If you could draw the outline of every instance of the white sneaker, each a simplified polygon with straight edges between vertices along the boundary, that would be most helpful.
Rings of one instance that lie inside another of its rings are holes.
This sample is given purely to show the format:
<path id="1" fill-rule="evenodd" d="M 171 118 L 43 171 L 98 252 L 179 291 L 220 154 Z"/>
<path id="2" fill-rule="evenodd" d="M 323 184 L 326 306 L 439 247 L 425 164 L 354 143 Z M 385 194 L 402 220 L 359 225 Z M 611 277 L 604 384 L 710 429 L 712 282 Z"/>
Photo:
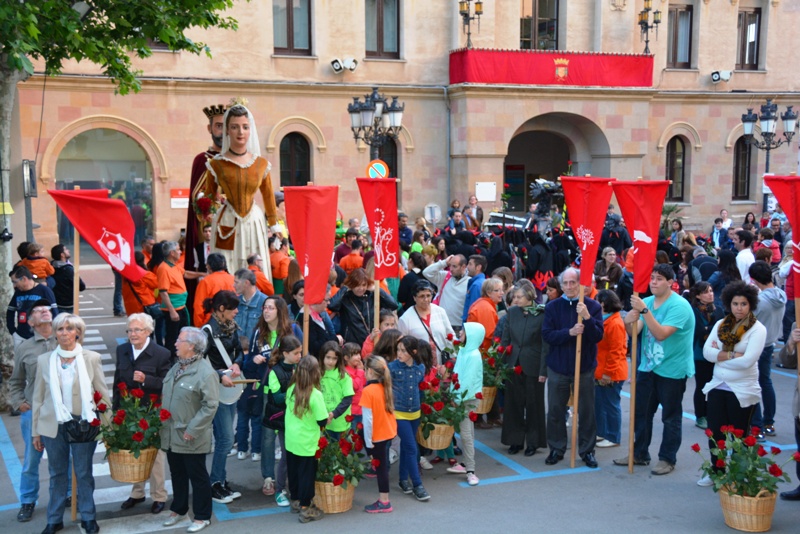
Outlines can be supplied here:
<path id="1" fill-rule="evenodd" d="M 395 463 L 399 460 L 399 456 L 397 452 L 393 449 L 390 448 L 389 453 L 389 457 L 390 465 Z"/>
<path id="2" fill-rule="evenodd" d="M 465 466 L 459 463 L 456 464 L 447 468 L 446 470 L 448 473 L 459 474 L 466 474 L 467 472 Z"/>
<path id="3" fill-rule="evenodd" d="M 473 486 L 474 486 L 478 485 L 480 481 L 478 477 L 474 473 L 470 472 L 471 473 L 467 473 L 467 479 L 468 485 Z"/>
<path id="4" fill-rule="evenodd" d="M 423 456 L 421 456 L 419 462 L 420 467 L 425 470 L 431 470 L 433 469 L 433 465 Z"/>
<path id="5" fill-rule="evenodd" d="M 271 496 L 275 494 L 274 482 L 271 477 L 266 477 L 263 484 L 262 489 L 262 493 L 266 496 Z"/>
<path id="6" fill-rule="evenodd" d="M 251 457 L 251 461 L 256 462 L 260 462 L 261 458 L 261 454 L 259 453 L 252 453 Z"/>
<path id="7" fill-rule="evenodd" d="M 713 481 L 709 475 L 705 475 L 697 481 L 697 485 L 703 487 L 709 487 L 714 485 Z"/>
<path id="8" fill-rule="evenodd" d="M 615 447 L 619 446 L 619 443 L 615 443 L 606 439 L 603 439 L 603 440 L 596 443 L 596 447 L 601 448 L 608 448 Z"/>
<path id="9" fill-rule="evenodd" d="M 239 451 L 237 454 L 237 459 L 241 461 L 241 460 L 245 460 L 247 457 L 247 452 L 245 451 Z"/>
<path id="10" fill-rule="evenodd" d="M 286 490 L 282 490 L 281 492 L 277 494 L 275 498 L 277 506 L 282 507 L 286 507 L 290 506 L 290 501 Z"/>
<path id="11" fill-rule="evenodd" d="M 235 447 L 231 449 L 227 456 L 230 457 L 236 455 L 238 451 L 237 450 Z"/>

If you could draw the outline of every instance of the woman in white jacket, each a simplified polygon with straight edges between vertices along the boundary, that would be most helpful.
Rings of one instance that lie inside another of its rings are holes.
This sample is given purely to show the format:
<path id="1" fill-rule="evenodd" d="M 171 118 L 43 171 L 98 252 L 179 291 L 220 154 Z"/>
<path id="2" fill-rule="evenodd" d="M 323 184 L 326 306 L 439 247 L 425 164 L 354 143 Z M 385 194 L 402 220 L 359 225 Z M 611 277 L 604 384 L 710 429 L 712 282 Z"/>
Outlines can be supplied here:
<path id="1" fill-rule="evenodd" d="M 738 281 L 727 284 L 722 294 L 723 308 L 732 311 L 724 318 L 717 322 L 706 341 L 703 351 L 704 359 L 715 364 L 712 380 L 702 389 L 707 396 L 708 408 L 708 428 L 714 433 L 709 437 L 711 448 L 718 440 L 726 438 L 720 429 L 728 424 L 749 434 L 750 430 L 750 421 L 756 404 L 760 402 L 761 389 L 759 383 L 758 360 L 763 350 L 766 337 L 766 329 L 755 317 L 754 312 L 758 303 L 758 290 L 754 286 Z M 698 485 L 710 487 L 713 483 L 707 474 L 698 481 Z"/>

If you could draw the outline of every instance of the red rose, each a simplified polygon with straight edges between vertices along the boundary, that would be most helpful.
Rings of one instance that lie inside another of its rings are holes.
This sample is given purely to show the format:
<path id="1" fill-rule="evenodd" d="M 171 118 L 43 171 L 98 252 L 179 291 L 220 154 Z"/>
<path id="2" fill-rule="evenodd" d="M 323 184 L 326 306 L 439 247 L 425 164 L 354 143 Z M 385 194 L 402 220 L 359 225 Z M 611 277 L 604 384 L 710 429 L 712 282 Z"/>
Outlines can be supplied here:
<path id="1" fill-rule="evenodd" d="M 443 410 L 444 406 L 444 402 L 440 401 L 436 401 L 433 405 L 434 410 L 438 412 L 439 411 Z"/>
<path id="2" fill-rule="evenodd" d="M 491 357 L 487 359 L 487 363 L 489 366 L 490 367 L 494 367 L 496 362 L 495 358 L 491 358 Z"/>
<path id="3" fill-rule="evenodd" d="M 768 470 L 771 475 L 775 477 L 779 477 L 783 475 L 783 473 L 780 467 L 776 464 L 773 464 L 769 466 Z"/>
<path id="4" fill-rule="evenodd" d="M 720 432 L 722 433 L 726 433 L 729 431 L 729 427 L 726 425 L 722 425 L 720 428 Z"/>
<path id="5" fill-rule="evenodd" d="M 328 440 L 323 436 L 319 438 L 318 444 L 318 448 L 320 449 L 324 449 L 328 444 Z"/>
<path id="6" fill-rule="evenodd" d="M 459 347 L 457 346 L 461 345 L 461 341 L 458 339 L 454 339 L 453 342 L 454 347 Z"/>
<path id="7" fill-rule="evenodd" d="M 751 435 L 744 438 L 743 443 L 748 447 L 752 447 L 756 445 L 757 441 L 757 439 L 753 436 Z"/>
<path id="8" fill-rule="evenodd" d="M 800 451 L 797 451 L 799 452 L 795 452 L 792 456 L 792 459 L 797 462 L 800 462 Z"/>
<path id="9" fill-rule="evenodd" d="M 104 413 L 108 408 L 108 407 L 105 403 L 101 403 L 97 405 L 97 409 L 102 413 Z"/>
<path id="10" fill-rule="evenodd" d="M 493 341 L 495 344 L 499 344 L 501 342 L 501 338 L 499 337 L 494 337 Z"/>
<path id="11" fill-rule="evenodd" d="M 699 444 L 696 443 L 692 445 L 691 448 L 694 452 L 700 452 L 701 448 Z"/>
<path id="12" fill-rule="evenodd" d="M 144 397 L 144 392 L 141 388 L 136 388 L 130 391 L 131 395 L 136 398 L 141 399 Z"/>
<path id="13" fill-rule="evenodd" d="M 359 431 L 363 430 L 363 425 L 360 421 L 356 426 L 356 430 Z M 354 437 L 359 437 L 356 435 L 354 435 Z"/>
<path id="14" fill-rule="evenodd" d="M 502 346 L 498 346 L 497 349 L 496 349 L 499 354 L 503 354 L 506 352 L 506 348 L 505 347 L 501 345 Z"/>
<path id="15" fill-rule="evenodd" d="M 122 425 L 125 419 L 117 416 L 115 416 L 112 420 L 113 423 L 119 426 L 120 425 Z"/>
<path id="16" fill-rule="evenodd" d="M 334 486 L 339 486 L 343 484 L 344 480 L 344 476 L 341 474 L 336 473 L 338 474 L 334 475 L 333 480 L 332 482 Z"/>
<path id="17" fill-rule="evenodd" d="M 726 443 L 725 440 L 718 440 L 717 443 L 717 447 L 721 450 L 725 450 Z"/>
<path id="18" fill-rule="evenodd" d="M 736 438 L 742 438 L 744 434 L 744 431 L 740 429 L 735 429 L 734 428 L 733 433 Z"/>
<path id="19" fill-rule="evenodd" d="M 515 374 L 520 375 L 523 373 L 522 367 L 519 365 L 518 365 L 514 367 L 514 372 Z"/>
<path id="20" fill-rule="evenodd" d="M 165 409 L 161 409 L 159 415 L 159 417 L 161 421 L 165 421 L 169 419 L 171 417 L 171 413 L 167 410 Z"/>
<path id="21" fill-rule="evenodd" d="M 752 426 L 751 429 L 750 433 L 753 435 L 757 435 L 760 433 L 760 429 L 758 427 Z"/>
<path id="22" fill-rule="evenodd" d="M 95 403 L 99 402 L 102 398 L 102 394 L 97 391 L 95 391 L 93 395 L 93 398 Z"/>
<path id="23" fill-rule="evenodd" d="M 421 406 L 421 410 L 423 414 L 428 415 L 432 413 L 432 409 L 430 405 L 422 402 Z"/>
<path id="24" fill-rule="evenodd" d="M 510 184 L 506 183 L 504 184 L 504 188 L 506 188 L 506 189 L 510 187 Z"/>
<path id="25" fill-rule="evenodd" d="M 142 442 L 144 438 L 144 434 L 141 432 L 135 432 L 131 437 L 132 440 L 138 442 Z"/>
<path id="26" fill-rule="evenodd" d="M 431 389 L 431 387 L 429 383 L 425 381 L 421 381 L 419 385 L 419 390 L 422 391 L 426 391 Z"/>
<path id="27" fill-rule="evenodd" d="M 378 459 L 372 459 L 371 462 L 371 466 L 373 470 L 376 470 L 380 465 L 380 460 Z"/>
<path id="28" fill-rule="evenodd" d="M 360 452 L 363 449 L 364 445 L 363 441 L 358 435 L 354 435 L 353 440 L 354 444 L 354 448 L 356 452 Z"/>
<path id="29" fill-rule="evenodd" d="M 705 435 L 710 438 L 714 435 L 713 434 L 712 430 L 707 428 L 706 430 L 705 428 Z"/>
<path id="30" fill-rule="evenodd" d="M 351 423 L 352 422 L 354 418 L 353 415 L 349 415 L 345 416 L 345 421 L 349 423 Z"/>
<path id="31" fill-rule="evenodd" d="M 477 415 L 474 411 L 470 411 L 468 415 L 468 416 L 471 422 L 476 422 L 478 418 L 478 413 Z"/>
<path id="32" fill-rule="evenodd" d="M 452 359 L 450 360 L 449 360 L 444 364 L 446 369 L 451 370 L 454 368 L 454 363 Z"/>
<path id="33" fill-rule="evenodd" d="M 142 418 L 144 419 L 140 419 L 138 425 L 142 430 L 146 430 L 149 429 L 149 424 L 146 419 Z"/>
<path id="34" fill-rule="evenodd" d="M 127 387 L 126 383 L 122 382 L 120 382 L 117 386 L 117 387 L 122 394 L 125 395 L 127 391 Z"/>
<path id="35" fill-rule="evenodd" d="M 448 333 L 447 336 L 447 340 L 449 341 L 453 341 L 454 337 L 455 336 L 451 333 Z"/>
<path id="36" fill-rule="evenodd" d="M 452 381 L 453 387 L 453 389 L 456 390 L 460 389 L 460 384 L 457 380 L 453 382 Z"/>
<path id="37" fill-rule="evenodd" d="M 718 459 L 716 462 L 716 467 L 721 469 L 724 468 L 725 468 L 725 460 L 721 459 Z"/>
<path id="38" fill-rule="evenodd" d="M 352 449 L 352 444 L 344 438 L 339 439 L 339 446 L 344 456 L 348 456 L 351 453 Z"/>
<path id="39" fill-rule="evenodd" d="M 459 377 L 458 373 L 453 373 L 451 379 L 453 381 L 458 381 Z"/>
<path id="40" fill-rule="evenodd" d="M 763 446 L 759 446 L 757 453 L 759 457 L 763 457 L 767 455 L 768 454 L 766 450 Z"/>
<path id="41" fill-rule="evenodd" d="M 570 160 L 567 161 L 568 166 L 570 166 L 574 163 Z"/>
<path id="42" fill-rule="evenodd" d="M 478 392 L 477 394 L 476 392 L 475 398 L 479 400 L 482 400 L 483 398 L 482 392 Z"/>
<path id="43" fill-rule="evenodd" d="M 431 387 L 434 388 L 438 388 L 440 384 L 440 382 L 439 378 L 435 377 L 434 377 L 431 382 Z"/>
<path id="44" fill-rule="evenodd" d="M 322 455 L 322 449 L 318 449 L 316 453 L 315 452 L 315 457 L 316 459 L 320 459 Z"/>
<path id="45" fill-rule="evenodd" d="M 772 446 L 770 450 L 771 454 L 776 455 L 777 455 L 781 453 L 781 449 L 777 447 L 773 446 Z"/>
<path id="46" fill-rule="evenodd" d="M 157 394 L 150 394 L 149 399 L 150 399 L 150 403 L 153 404 L 158 402 L 160 396 Z"/>
<path id="47" fill-rule="evenodd" d="M 96 418 L 95 419 L 90 422 L 92 423 L 90 423 L 92 427 L 97 427 L 101 425 L 101 423 L 100 419 Z"/>

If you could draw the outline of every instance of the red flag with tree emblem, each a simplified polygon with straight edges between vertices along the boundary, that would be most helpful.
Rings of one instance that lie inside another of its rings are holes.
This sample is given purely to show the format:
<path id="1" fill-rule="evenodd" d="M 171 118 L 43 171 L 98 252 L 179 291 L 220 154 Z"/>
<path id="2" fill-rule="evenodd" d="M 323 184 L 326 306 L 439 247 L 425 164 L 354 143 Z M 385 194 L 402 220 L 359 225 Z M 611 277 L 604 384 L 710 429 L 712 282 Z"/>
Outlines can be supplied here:
<path id="1" fill-rule="evenodd" d="M 562 176 L 561 180 L 563 187 L 565 201 L 569 215 L 571 226 L 581 252 L 580 284 L 584 286 L 590 286 L 599 244 L 612 191 L 609 183 L 615 180 L 611 178 L 581 177 L 572 177 Z"/>
<path id="2" fill-rule="evenodd" d="M 85 241 L 108 263 L 125 278 L 133 282 L 138 282 L 147 272 L 136 265 L 134 255 L 134 242 L 135 226 L 125 202 L 119 199 L 108 199 L 109 190 L 103 189 L 99 190 L 47 190 L 62 211 L 64 215 L 75 227 Z"/>
<path id="3" fill-rule="evenodd" d="M 305 303 L 316 304 L 324 301 L 332 261 L 336 228 L 338 197 L 338 186 L 295 186 L 284 188 L 287 226 L 293 242 L 297 260 L 305 281 Z"/>
<path id="4" fill-rule="evenodd" d="M 658 242 L 663 204 L 670 182 L 666 180 L 651 181 L 637 180 L 635 181 L 618 181 L 613 183 L 613 189 L 618 202 L 623 219 L 632 239 L 634 252 L 633 269 L 634 280 L 633 287 L 635 292 L 643 293 L 648 290 L 650 277 L 654 265 Z"/>
<path id="5" fill-rule="evenodd" d="M 375 280 L 397 277 L 398 273 L 399 237 L 397 210 L 397 187 L 395 179 L 363 178 L 356 178 L 374 245 Z"/>
<path id="6" fill-rule="evenodd" d="M 792 228 L 799 228 L 800 222 L 800 177 L 796 176 L 764 176 L 764 182 L 770 189 L 783 209 L 786 216 Z M 800 270 L 795 262 L 800 261 L 800 249 L 796 240 L 793 240 L 793 257 L 795 258 L 792 269 L 795 292 L 800 286 Z"/>

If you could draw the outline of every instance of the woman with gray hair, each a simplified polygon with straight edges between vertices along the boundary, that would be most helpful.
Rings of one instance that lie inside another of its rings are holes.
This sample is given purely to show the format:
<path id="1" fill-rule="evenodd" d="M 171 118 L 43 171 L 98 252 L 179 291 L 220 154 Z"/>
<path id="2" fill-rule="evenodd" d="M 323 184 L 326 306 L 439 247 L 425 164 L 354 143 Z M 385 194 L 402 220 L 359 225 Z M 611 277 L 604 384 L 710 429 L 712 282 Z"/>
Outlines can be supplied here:
<path id="1" fill-rule="evenodd" d="M 206 465 L 206 456 L 211 452 L 212 436 L 212 424 L 219 402 L 219 377 L 205 356 L 207 335 L 196 327 L 183 327 L 176 342 L 178 361 L 169 371 L 163 381 L 162 408 L 170 412 L 171 417 L 165 421 L 161 433 L 161 449 L 166 451 L 173 484 L 173 501 L 170 508 L 171 514 L 162 525 L 173 526 L 186 518 L 189 508 L 189 485 L 191 481 L 194 520 L 187 530 L 191 532 L 198 532 L 209 525 L 212 511 L 212 499 L 210 478 Z"/>
<path id="2" fill-rule="evenodd" d="M 83 531 L 90 534 L 99 532 L 94 501 L 94 480 L 92 470 L 92 458 L 96 448 L 96 435 L 91 435 L 100 424 L 97 412 L 97 404 L 108 403 L 108 394 L 99 353 L 82 349 L 81 343 L 85 330 L 85 322 L 74 314 L 60 314 L 52 321 L 58 347 L 51 353 L 42 354 L 38 359 L 32 410 L 32 435 L 34 448 L 40 452 L 47 449 L 50 479 L 46 534 L 53 534 L 63 528 L 63 517 L 68 489 L 68 466 L 71 453 L 78 487 L 78 505 Z"/>

